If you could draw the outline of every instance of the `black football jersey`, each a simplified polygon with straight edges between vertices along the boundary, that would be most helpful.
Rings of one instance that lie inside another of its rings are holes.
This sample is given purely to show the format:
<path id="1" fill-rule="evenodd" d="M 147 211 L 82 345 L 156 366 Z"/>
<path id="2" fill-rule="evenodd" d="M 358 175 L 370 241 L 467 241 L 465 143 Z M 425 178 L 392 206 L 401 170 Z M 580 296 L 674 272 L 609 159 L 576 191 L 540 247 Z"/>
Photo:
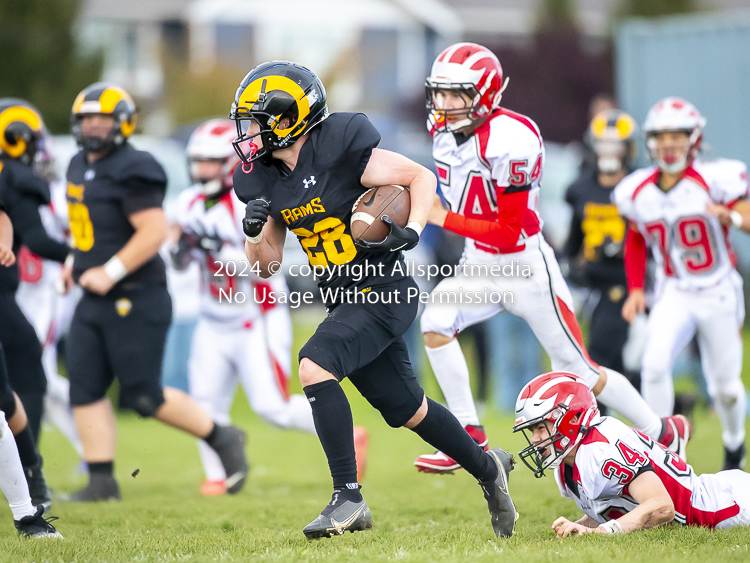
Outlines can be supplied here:
<path id="1" fill-rule="evenodd" d="M 280 161 L 272 160 L 270 164 L 261 164 L 256 161 L 248 172 L 249 166 L 238 166 L 234 173 L 234 188 L 240 200 L 244 202 L 260 198 L 270 202 L 271 216 L 295 234 L 306 253 L 311 267 L 328 268 L 316 281 L 321 290 L 340 288 L 346 290 L 380 286 L 406 277 L 401 252 L 365 253 L 356 247 L 351 235 L 350 226 L 353 205 L 366 189 L 360 181 L 374 148 L 378 145 L 381 136 L 364 114 L 339 112 L 332 114 L 312 130 L 309 138 L 301 148 L 296 166 L 291 173 Z"/>
<path id="2" fill-rule="evenodd" d="M 622 284 L 626 283 L 624 263 L 624 243 L 627 231 L 627 222 L 620 214 L 616 205 L 610 200 L 613 189 L 605 188 L 599 185 L 597 168 L 586 168 L 575 182 L 568 188 L 565 198 L 573 209 L 573 214 L 568 242 L 565 253 L 571 258 L 579 253 L 582 247 L 585 261 L 585 274 L 594 286 Z"/>
<path id="3" fill-rule="evenodd" d="M 70 162 L 67 173 L 67 193 L 70 227 L 74 242 L 74 262 L 73 277 L 77 281 L 82 273 L 89 268 L 103 265 L 127 243 L 135 231 L 127 218 L 133 213 L 155 207 L 161 207 L 165 195 L 167 178 L 163 169 L 150 153 L 138 150 L 126 142 L 104 157 L 88 164 L 83 151 L 76 154 Z M 165 267 L 161 257 L 157 254 L 137 270 L 126 276 L 117 286 L 126 286 L 136 283 L 166 284 Z"/>
<path id="4" fill-rule="evenodd" d="M 44 258 L 63 262 L 69 251 L 67 245 L 51 239 L 44 228 L 39 211 L 39 206 L 49 204 L 50 194 L 47 182 L 34 174 L 29 166 L 10 158 L 0 158 L 0 198 L 4 202 L 5 210 L 11 221 L 14 231 L 13 250 L 16 254 L 23 243 L 27 245 L 32 252 Z M 13 292 L 17 289 L 19 280 L 17 263 L 8 268 L 0 267 L 0 291 Z"/>

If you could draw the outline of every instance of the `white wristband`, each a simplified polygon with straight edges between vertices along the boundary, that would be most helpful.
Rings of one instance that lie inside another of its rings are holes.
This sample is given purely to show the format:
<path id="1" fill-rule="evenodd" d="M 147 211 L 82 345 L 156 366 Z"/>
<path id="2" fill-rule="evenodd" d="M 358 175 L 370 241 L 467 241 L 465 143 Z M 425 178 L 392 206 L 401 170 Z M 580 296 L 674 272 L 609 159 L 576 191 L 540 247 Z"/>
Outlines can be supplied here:
<path id="1" fill-rule="evenodd" d="M 263 236 L 263 231 L 261 231 L 260 234 L 255 237 L 250 237 L 246 235 L 246 239 L 249 243 L 254 244 L 258 244 L 261 240 Z"/>
<path id="2" fill-rule="evenodd" d="M 73 252 L 71 252 L 66 258 L 64 262 L 64 266 L 70 268 L 72 268 L 74 263 L 74 257 L 75 259 Z"/>
<path id="3" fill-rule="evenodd" d="M 413 230 L 420 236 L 423 229 L 423 228 L 420 223 L 419 223 L 415 221 L 410 221 L 406 226 L 406 228 L 409 228 Z"/>
<path id="4" fill-rule="evenodd" d="M 740 229 L 743 224 L 743 218 L 742 214 L 735 210 L 730 211 L 730 216 L 732 224 L 735 228 Z"/>
<path id="5" fill-rule="evenodd" d="M 617 520 L 611 520 L 599 526 L 606 534 L 620 534 L 624 532 L 621 526 Z"/>
<path id="6" fill-rule="evenodd" d="M 121 260 L 115 254 L 104 266 L 104 270 L 107 275 L 116 283 L 125 277 L 128 273 L 127 269 Z"/>

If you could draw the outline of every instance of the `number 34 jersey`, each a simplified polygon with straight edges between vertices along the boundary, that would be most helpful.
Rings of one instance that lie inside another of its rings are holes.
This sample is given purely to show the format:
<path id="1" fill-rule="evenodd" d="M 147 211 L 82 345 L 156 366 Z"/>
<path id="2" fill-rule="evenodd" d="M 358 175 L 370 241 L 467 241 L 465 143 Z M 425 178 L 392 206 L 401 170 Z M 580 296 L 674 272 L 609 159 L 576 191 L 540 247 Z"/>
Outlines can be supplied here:
<path id="1" fill-rule="evenodd" d="M 729 274 L 735 265 L 735 256 L 729 240 L 729 228 L 721 225 L 717 219 L 706 212 L 706 205 L 712 202 L 730 207 L 739 200 L 748 196 L 747 167 L 737 160 L 719 159 L 714 161 L 695 160 L 685 171 L 680 181 L 666 193 L 657 186 L 659 171 L 656 166 L 637 170 L 622 180 L 615 189 L 613 198 L 621 213 L 635 225 L 651 247 L 662 275 L 675 280 L 680 288 L 686 290 L 707 288 L 715 285 Z"/>
<path id="2" fill-rule="evenodd" d="M 405 266 L 395 267 L 401 259 L 401 252 L 367 254 L 358 250 L 351 236 L 350 225 L 353 205 L 366 189 L 360 181 L 374 149 L 380 141 L 380 135 L 364 114 L 336 112 L 312 129 L 309 137 L 300 150 L 296 167 L 290 173 L 286 166 L 274 158 L 268 165 L 257 162 L 236 168 L 233 177 L 235 190 L 240 200 L 244 202 L 260 198 L 270 202 L 271 217 L 296 235 L 312 267 L 327 270 L 316 279 L 320 288 L 362 289 L 404 279 Z M 366 272 L 357 273 L 366 263 L 370 265 Z"/>
<path id="3" fill-rule="evenodd" d="M 602 417 L 601 421 L 590 429 L 578 448 L 573 467 L 563 463 L 555 470 L 555 478 L 562 496 L 574 500 L 581 511 L 600 523 L 619 518 L 639 505 L 629 493 L 628 485 L 644 471 L 653 471 L 662 482 L 674 504 L 676 522 L 713 528 L 721 522 L 737 515 L 741 511 L 731 487 L 731 480 L 724 476 L 730 472 L 696 475 L 692 467 L 674 453 L 660 445 L 650 438 L 612 417 Z"/>

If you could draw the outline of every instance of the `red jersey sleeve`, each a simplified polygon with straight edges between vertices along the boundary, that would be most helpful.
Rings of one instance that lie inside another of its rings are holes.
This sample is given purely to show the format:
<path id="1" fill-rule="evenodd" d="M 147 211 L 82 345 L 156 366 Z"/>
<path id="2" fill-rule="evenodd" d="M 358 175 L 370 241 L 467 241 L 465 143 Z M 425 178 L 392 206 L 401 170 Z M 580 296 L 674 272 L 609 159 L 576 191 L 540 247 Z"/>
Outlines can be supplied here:
<path id="1" fill-rule="evenodd" d="M 644 238 L 634 223 L 630 222 L 624 250 L 624 259 L 626 270 L 626 274 L 629 292 L 635 289 L 643 289 L 645 285 L 645 281 L 648 249 Z"/>
<path id="2" fill-rule="evenodd" d="M 517 246 L 528 204 L 528 191 L 519 191 L 521 192 L 498 194 L 498 203 L 497 220 L 493 221 L 481 219 L 467 218 L 462 215 L 449 211 L 443 227 L 450 231 L 502 250 L 510 250 Z"/>

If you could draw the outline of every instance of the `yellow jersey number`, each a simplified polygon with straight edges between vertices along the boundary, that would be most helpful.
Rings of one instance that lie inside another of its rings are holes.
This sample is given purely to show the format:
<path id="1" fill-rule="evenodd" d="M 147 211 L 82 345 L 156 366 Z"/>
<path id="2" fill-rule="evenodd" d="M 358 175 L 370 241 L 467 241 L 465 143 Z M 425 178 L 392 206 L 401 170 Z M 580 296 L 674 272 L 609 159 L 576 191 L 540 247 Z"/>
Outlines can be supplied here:
<path id="1" fill-rule="evenodd" d="M 85 252 L 90 250 L 94 244 L 94 231 L 87 206 L 82 203 L 72 203 L 68 202 L 70 227 L 75 243 L 75 247 Z"/>
<path id="2" fill-rule="evenodd" d="M 345 233 L 345 224 L 336 217 L 328 217 L 314 224 L 313 231 L 303 228 L 291 229 L 300 239 L 300 243 L 307 254 L 311 267 L 319 266 L 326 267 L 331 263 L 337 265 L 345 264 L 353 260 L 356 255 L 357 251 L 351 236 Z M 322 250 L 318 249 L 321 240 L 322 238 Z"/>
<path id="3" fill-rule="evenodd" d="M 589 261 L 597 261 L 600 257 L 599 253 L 601 246 L 608 242 L 619 245 L 623 242 L 626 230 L 626 224 L 615 205 L 611 204 L 599 204 L 590 202 L 585 205 L 584 212 L 584 218 L 581 226 L 584 233 L 584 257 Z"/>

